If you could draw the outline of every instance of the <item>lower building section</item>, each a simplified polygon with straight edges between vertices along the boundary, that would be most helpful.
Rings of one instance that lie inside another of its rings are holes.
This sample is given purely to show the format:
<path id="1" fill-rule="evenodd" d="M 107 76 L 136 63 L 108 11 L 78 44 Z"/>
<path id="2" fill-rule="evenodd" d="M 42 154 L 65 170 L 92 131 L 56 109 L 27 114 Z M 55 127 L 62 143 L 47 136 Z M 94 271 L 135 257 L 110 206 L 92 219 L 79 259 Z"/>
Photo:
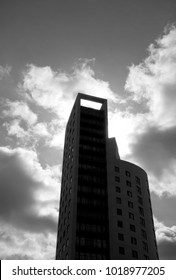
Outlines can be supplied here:
<path id="1" fill-rule="evenodd" d="M 145 171 L 132 163 L 121 160 L 116 155 L 117 148 L 115 139 L 109 139 L 108 148 L 107 168 L 108 180 L 108 194 L 109 216 L 109 229 L 110 251 L 110 259 L 158 259 L 158 255 L 154 227 L 151 203 L 147 175 Z"/>

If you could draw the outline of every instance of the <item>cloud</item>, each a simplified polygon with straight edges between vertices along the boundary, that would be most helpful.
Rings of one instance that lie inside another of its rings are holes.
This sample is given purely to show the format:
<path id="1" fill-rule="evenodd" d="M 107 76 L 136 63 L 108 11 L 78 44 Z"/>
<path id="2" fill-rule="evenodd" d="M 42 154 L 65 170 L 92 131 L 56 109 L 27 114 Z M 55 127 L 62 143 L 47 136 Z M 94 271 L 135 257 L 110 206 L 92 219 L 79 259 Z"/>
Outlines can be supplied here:
<path id="1" fill-rule="evenodd" d="M 155 224 L 156 236 L 158 245 L 159 257 L 161 259 L 170 259 L 175 260 L 176 258 L 176 226 L 168 227 L 163 224 L 164 223 L 158 222 L 155 218 Z"/>
<path id="2" fill-rule="evenodd" d="M 176 125 L 176 30 L 175 26 L 171 26 L 170 28 L 166 30 L 164 35 L 157 39 L 155 43 L 150 45 L 148 50 L 149 54 L 147 58 L 143 62 L 136 66 L 132 65 L 129 69 L 129 74 L 125 85 L 125 89 L 133 93 L 131 96 L 132 99 L 138 102 L 142 102 L 144 99 L 147 103 L 150 115 L 150 119 L 152 123 L 155 123 L 159 126 L 164 128 Z"/>
<path id="3" fill-rule="evenodd" d="M 171 227 L 174 225 L 176 225 L 176 220 L 175 216 L 176 210 L 176 196 L 171 195 L 170 196 L 168 192 L 163 192 L 159 197 L 155 192 L 151 192 L 152 209 L 155 214 L 156 219 L 160 221 L 166 225 L 166 226 Z"/>
<path id="4" fill-rule="evenodd" d="M 3 110 L 1 116 L 4 117 L 15 118 L 15 117 L 19 119 L 20 120 L 24 120 L 28 125 L 32 125 L 36 123 L 37 121 L 37 115 L 33 112 L 31 110 L 25 102 L 21 101 L 13 101 L 6 100 L 3 105 L 8 108 L 5 110 Z"/>
<path id="5" fill-rule="evenodd" d="M 65 123 L 68 118 L 76 96 L 78 92 L 81 92 L 101 97 L 107 98 L 111 100 L 116 100 L 115 94 L 111 90 L 108 82 L 103 81 L 95 78 L 95 74 L 93 70 L 90 66 L 91 60 L 81 60 L 81 62 L 74 67 L 73 72 L 69 74 L 65 72 L 57 71 L 52 70 L 50 66 L 42 67 L 38 67 L 34 65 L 28 65 L 26 70 L 23 75 L 23 82 L 19 85 L 21 94 L 25 95 L 27 99 L 44 108 L 56 113 L 59 118 Z"/>
<path id="6" fill-rule="evenodd" d="M 0 259 L 7 259 L 11 260 L 20 259 L 30 259 L 28 260 L 37 259 L 43 259 L 45 260 L 50 259 L 54 259 L 55 250 L 54 250 L 56 243 L 56 234 L 48 233 L 47 235 L 43 233 L 36 233 L 25 231 L 4 222 L 0 222 L 0 229 L 1 227 L 0 236 Z"/>
<path id="7" fill-rule="evenodd" d="M 45 169 L 40 165 L 36 152 L 31 150 L 30 151 L 23 148 L 10 149 L 9 147 L 0 147 L 0 223 L 0 257 L 3 259 L 49 259 L 54 258 L 54 251 L 56 239 L 56 235 L 58 214 L 59 189 L 60 175 L 59 166 L 51 166 L 47 165 Z"/>
<path id="8" fill-rule="evenodd" d="M 5 66 L 5 67 L 1 65 L 0 66 L 0 79 L 1 81 L 4 77 L 8 77 L 9 76 L 12 69 L 12 67 L 8 65 Z"/>
<path id="9" fill-rule="evenodd" d="M 50 169 L 43 170 L 38 161 L 36 153 L 33 151 L 28 151 L 20 148 L 13 150 L 6 148 L 0 148 L 0 194 L 1 192 L 0 201 L 0 219 L 10 222 L 11 224 L 32 232 L 40 232 L 55 231 L 57 222 L 56 220 L 57 214 L 55 209 L 56 205 L 56 201 L 55 196 L 58 190 L 54 188 L 58 182 L 52 177 Z M 51 186 L 47 185 L 51 183 Z"/>
<path id="10" fill-rule="evenodd" d="M 144 168 L 146 169 L 152 174 L 156 176 L 161 179 L 162 175 L 166 172 L 175 173 L 176 159 L 176 145 L 175 147 L 176 139 L 176 128 L 174 127 L 163 129 L 161 129 L 155 126 L 150 126 L 146 128 L 146 131 L 138 135 L 131 146 L 131 150 L 134 157 L 137 158 Z M 168 180 L 168 175 L 167 178 Z"/>

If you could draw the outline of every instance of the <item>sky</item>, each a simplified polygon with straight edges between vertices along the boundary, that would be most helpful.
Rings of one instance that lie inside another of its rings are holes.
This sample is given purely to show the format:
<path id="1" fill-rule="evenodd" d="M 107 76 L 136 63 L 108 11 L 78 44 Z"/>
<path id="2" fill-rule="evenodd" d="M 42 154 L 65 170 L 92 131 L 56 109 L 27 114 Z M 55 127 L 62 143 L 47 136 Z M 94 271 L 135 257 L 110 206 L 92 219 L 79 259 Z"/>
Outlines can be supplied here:
<path id="1" fill-rule="evenodd" d="M 157 241 L 160 259 L 176 259 L 176 112 L 176 0 L 150 0 L 146 1 L 136 0 L 29 0 L 1 0 L 0 19 L 0 184 L 0 259 L 54 259 L 55 255 L 63 149 L 65 126 L 78 91 L 108 99 L 108 111 L 109 137 L 116 137 L 121 159 L 130 161 L 142 167 L 148 172 Z"/>

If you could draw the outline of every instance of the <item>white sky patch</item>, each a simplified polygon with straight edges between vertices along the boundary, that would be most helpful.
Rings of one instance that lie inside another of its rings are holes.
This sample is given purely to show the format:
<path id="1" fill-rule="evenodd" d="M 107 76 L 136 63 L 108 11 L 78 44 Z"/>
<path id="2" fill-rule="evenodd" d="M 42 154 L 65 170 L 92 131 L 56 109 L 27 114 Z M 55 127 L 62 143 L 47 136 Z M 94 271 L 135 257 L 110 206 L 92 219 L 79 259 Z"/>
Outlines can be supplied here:
<path id="1" fill-rule="evenodd" d="M 144 125 L 146 121 L 143 115 L 142 114 L 138 114 L 134 115 L 127 112 L 126 113 L 122 112 L 119 112 L 118 109 L 113 112 L 109 112 L 109 137 L 116 137 L 117 144 L 119 148 L 119 153 L 122 158 L 126 156 L 131 153 L 131 148 L 130 146 L 134 139 L 138 134 L 142 133 L 145 126 L 146 125 Z"/>

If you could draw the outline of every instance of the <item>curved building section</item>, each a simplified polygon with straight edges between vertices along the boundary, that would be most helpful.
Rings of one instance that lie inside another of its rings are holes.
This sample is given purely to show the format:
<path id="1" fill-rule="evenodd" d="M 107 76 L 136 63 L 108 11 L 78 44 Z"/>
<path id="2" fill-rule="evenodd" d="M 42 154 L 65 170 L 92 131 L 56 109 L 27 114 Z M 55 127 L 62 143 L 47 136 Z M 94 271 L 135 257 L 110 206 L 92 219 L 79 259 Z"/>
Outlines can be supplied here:
<path id="1" fill-rule="evenodd" d="M 115 138 L 107 139 L 107 166 L 108 194 L 109 216 L 109 225 L 110 255 L 110 259 L 158 259 L 158 255 L 154 227 L 152 210 L 147 175 L 143 169 L 129 162 L 121 160 L 119 156 Z"/>

